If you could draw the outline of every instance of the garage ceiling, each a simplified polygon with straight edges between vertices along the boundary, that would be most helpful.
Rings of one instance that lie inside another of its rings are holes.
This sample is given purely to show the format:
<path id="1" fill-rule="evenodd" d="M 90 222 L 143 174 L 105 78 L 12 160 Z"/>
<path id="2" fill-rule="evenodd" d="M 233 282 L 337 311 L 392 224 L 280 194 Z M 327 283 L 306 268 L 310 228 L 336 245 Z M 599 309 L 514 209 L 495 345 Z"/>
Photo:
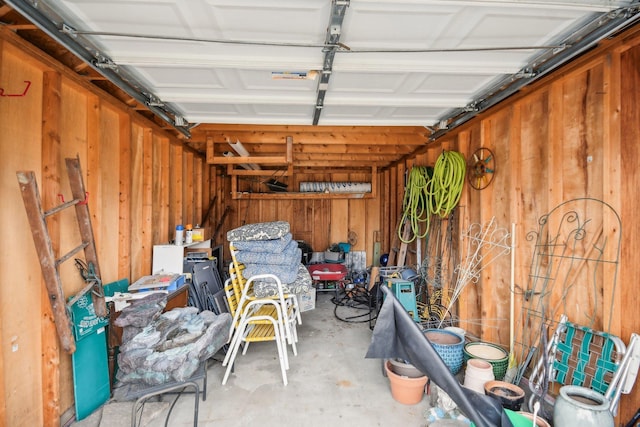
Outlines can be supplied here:
<path id="1" fill-rule="evenodd" d="M 34 1 L 12 0 L 4 2 L 27 18 L 105 78 L 188 138 L 196 125 L 219 124 L 353 126 L 420 126 L 433 138 L 453 128 L 597 44 L 599 40 L 637 22 L 639 3 L 629 0 L 281 0 L 42 0 Z"/>

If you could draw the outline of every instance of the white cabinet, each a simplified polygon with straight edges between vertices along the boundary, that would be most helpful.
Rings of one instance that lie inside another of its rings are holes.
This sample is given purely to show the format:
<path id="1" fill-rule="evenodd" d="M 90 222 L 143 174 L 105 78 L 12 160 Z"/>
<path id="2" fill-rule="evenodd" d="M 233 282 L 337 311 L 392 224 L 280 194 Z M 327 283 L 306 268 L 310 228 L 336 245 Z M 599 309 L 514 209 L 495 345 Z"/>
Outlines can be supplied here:
<path id="1" fill-rule="evenodd" d="M 183 274 L 185 252 L 187 248 L 192 249 L 202 248 L 205 249 L 211 249 L 211 240 L 206 240 L 183 245 L 166 244 L 154 245 L 153 249 L 152 274 L 168 273 Z"/>

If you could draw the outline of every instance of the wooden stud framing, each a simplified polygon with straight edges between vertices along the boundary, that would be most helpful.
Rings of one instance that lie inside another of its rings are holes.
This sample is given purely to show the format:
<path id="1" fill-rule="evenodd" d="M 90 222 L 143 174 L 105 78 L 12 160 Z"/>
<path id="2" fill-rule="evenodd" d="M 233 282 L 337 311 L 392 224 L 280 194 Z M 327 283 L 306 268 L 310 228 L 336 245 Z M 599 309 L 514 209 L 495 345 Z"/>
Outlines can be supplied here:
<path id="1" fill-rule="evenodd" d="M 610 173 L 603 173 L 603 197 L 621 213 L 622 202 L 621 161 L 621 156 L 617 153 L 621 153 L 621 116 L 620 118 L 622 92 L 621 81 L 621 60 L 619 50 L 607 55 L 604 65 L 604 84 L 603 117 L 609 117 L 609 122 L 603 127 L 603 148 L 602 152 L 603 160 L 603 167 L 608 169 Z M 611 311 L 611 318 L 602 320 L 613 330 L 625 331 L 620 334 L 626 342 L 632 331 L 625 329 L 625 321 L 624 310 Z M 604 307 L 624 307 L 624 303 L 628 296 L 623 296 L 619 287 L 615 292 L 604 292 Z M 605 233 L 615 233 L 616 218 L 603 218 L 603 226 Z M 610 270 L 608 276 L 613 275 Z"/>
<path id="2" fill-rule="evenodd" d="M 119 141 L 119 164 L 120 166 L 118 208 L 119 215 L 118 220 L 118 277 L 123 278 L 131 276 L 131 253 L 130 249 L 131 235 L 131 199 L 126 195 L 131 194 L 132 189 L 131 174 L 131 122 L 128 115 L 120 114 Z"/>
<path id="3" fill-rule="evenodd" d="M 246 164 L 269 165 L 281 165 L 286 166 L 291 164 L 293 160 L 293 138 L 289 136 L 286 137 L 285 150 L 284 154 L 280 156 L 242 156 L 224 157 L 216 156 L 214 144 L 218 143 L 213 138 L 207 137 L 207 163 L 217 165 L 237 165 Z M 230 170 L 230 174 L 233 175 L 238 174 L 235 168 Z M 262 173 L 272 174 L 272 172 L 263 172 Z M 227 143 L 226 140 L 220 143 Z"/>
<path id="4" fill-rule="evenodd" d="M 45 210 L 53 209 L 57 202 L 52 196 L 61 193 L 60 184 L 61 173 L 58 158 L 61 143 L 60 139 L 61 79 L 60 73 L 53 71 L 43 73 L 43 108 L 42 133 L 43 137 L 42 146 L 42 167 L 46 172 L 43 182 L 43 194 L 42 205 Z M 61 392 L 60 375 L 60 349 L 56 332 L 56 324 L 53 311 L 49 301 L 48 290 L 43 280 L 42 287 L 42 355 L 42 406 L 45 419 L 58 419 L 60 415 Z M 54 253 L 60 253 L 60 223 L 58 215 L 52 215 L 47 223 L 49 235 Z"/>

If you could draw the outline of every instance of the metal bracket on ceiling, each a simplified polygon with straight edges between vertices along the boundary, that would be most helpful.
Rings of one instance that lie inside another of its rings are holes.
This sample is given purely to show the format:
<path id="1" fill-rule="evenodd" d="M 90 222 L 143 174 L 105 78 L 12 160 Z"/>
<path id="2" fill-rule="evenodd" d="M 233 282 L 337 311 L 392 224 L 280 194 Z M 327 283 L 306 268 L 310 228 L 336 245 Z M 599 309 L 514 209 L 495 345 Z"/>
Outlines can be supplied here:
<path id="1" fill-rule="evenodd" d="M 177 127 L 185 127 L 189 126 L 189 124 L 187 120 L 183 117 L 178 115 L 175 115 L 174 118 L 174 125 Z"/>
<path id="2" fill-rule="evenodd" d="M 465 106 L 463 109 L 466 112 L 476 112 L 480 111 L 480 107 L 479 106 L 480 102 L 478 101 L 473 101 Z"/>
<path id="3" fill-rule="evenodd" d="M 118 66 L 114 61 L 100 53 L 101 52 L 96 52 L 95 57 L 93 61 L 93 65 L 99 69 L 103 69 L 118 70 Z"/>
<path id="4" fill-rule="evenodd" d="M 536 76 L 536 72 L 530 67 L 527 67 L 522 69 L 518 72 L 514 74 L 514 78 L 521 79 L 527 79 L 532 78 Z"/>
<path id="5" fill-rule="evenodd" d="M 324 105 L 324 100 L 332 71 L 334 57 L 337 50 L 341 49 L 345 46 L 339 42 L 342 31 L 342 26 L 346 10 L 350 3 L 350 0 L 332 0 L 331 15 L 325 39 L 323 66 L 320 79 L 318 83 L 317 94 L 313 120 L 313 125 L 317 125 Z"/>
<path id="6" fill-rule="evenodd" d="M 66 34 L 74 38 L 77 38 L 77 33 L 76 29 L 72 27 L 67 24 L 64 23 L 63 22 L 61 31 Z"/>
<path id="7" fill-rule="evenodd" d="M 158 97 L 151 93 L 147 93 L 143 92 L 143 94 L 146 98 L 145 105 L 152 107 L 163 107 L 165 104 Z"/>

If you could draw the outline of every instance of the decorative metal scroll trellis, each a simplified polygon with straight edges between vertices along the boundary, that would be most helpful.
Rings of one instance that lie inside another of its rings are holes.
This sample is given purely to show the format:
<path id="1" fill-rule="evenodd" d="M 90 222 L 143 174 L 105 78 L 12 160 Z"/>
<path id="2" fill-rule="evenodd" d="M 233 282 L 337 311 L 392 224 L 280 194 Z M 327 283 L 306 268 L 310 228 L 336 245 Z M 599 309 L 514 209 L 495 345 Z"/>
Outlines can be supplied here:
<path id="1" fill-rule="evenodd" d="M 537 230 L 529 232 L 526 240 L 534 242 L 527 287 L 523 290 L 522 337 L 521 342 L 515 344 L 521 348 L 519 356 L 520 369 L 518 374 L 520 378 L 535 355 L 537 348 L 542 348 L 546 338 L 546 328 L 553 330 L 562 314 L 568 314 L 571 320 L 589 327 L 609 332 L 611 325 L 621 242 L 621 219 L 613 208 L 603 201 L 591 198 L 579 198 L 564 202 L 539 218 Z M 610 289 L 610 295 L 603 292 Z"/>

